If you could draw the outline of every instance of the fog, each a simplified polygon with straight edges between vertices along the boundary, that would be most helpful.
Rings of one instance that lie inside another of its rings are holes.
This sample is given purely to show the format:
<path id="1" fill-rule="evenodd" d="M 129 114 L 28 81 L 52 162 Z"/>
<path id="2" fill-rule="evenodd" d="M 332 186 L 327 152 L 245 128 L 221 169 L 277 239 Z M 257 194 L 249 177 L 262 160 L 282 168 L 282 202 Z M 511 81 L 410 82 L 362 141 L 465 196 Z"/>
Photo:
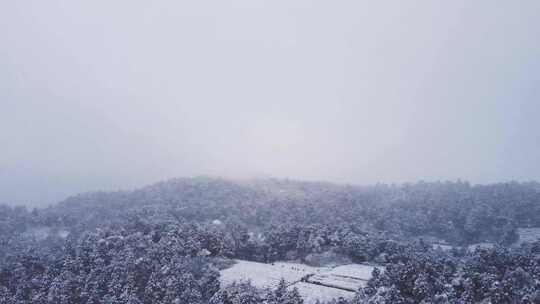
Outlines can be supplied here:
<path id="1" fill-rule="evenodd" d="M 0 7 L 0 203 L 38 205 L 49 204 L 81 191 L 126 189 L 177 176 L 213 175 L 234 178 L 275 177 L 363 184 L 425 180 L 468 180 L 474 183 L 540 180 L 540 2 L 536 1 L 291 1 L 234 0 L 230 1 L 1 1 Z"/>

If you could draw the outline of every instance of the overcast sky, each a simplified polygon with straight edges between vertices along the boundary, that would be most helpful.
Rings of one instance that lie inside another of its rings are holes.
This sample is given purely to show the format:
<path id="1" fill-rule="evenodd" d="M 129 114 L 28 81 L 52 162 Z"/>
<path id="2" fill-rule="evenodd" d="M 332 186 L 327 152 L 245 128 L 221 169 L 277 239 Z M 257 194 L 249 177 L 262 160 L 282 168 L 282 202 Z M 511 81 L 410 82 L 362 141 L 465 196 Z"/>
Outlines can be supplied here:
<path id="1" fill-rule="evenodd" d="M 540 1 L 400 1 L 306 1 L 302 0 L 126 1 L 17 0 L 0 2 L 0 203 L 36 205 L 58 201 L 74 193 L 93 190 L 127 189 L 171 177 L 205 175 L 233 177 L 270 176 L 364 184 L 392 182 L 466 179 L 474 183 L 540 179 Z"/>

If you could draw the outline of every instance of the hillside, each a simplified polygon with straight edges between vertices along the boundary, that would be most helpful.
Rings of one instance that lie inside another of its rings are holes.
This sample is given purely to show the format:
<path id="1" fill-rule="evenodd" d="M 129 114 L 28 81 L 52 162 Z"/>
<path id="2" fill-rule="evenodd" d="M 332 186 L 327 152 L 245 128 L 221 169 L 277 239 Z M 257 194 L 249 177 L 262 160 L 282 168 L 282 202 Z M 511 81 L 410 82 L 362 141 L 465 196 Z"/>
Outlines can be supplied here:
<path id="1" fill-rule="evenodd" d="M 540 271 L 540 244 L 533 239 L 518 241 L 518 231 L 531 231 L 540 226 L 540 186 L 536 183 L 510 183 L 474 186 L 464 182 L 424 183 L 393 185 L 355 186 L 285 180 L 234 181 L 216 178 L 201 177 L 172 179 L 132 191 L 87 193 L 71 197 L 51 207 L 31 210 L 0 206 L 0 303 L 177 303 L 222 303 L 247 294 L 258 301 L 273 296 L 296 298 L 314 288 L 293 289 L 262 291 L 246 282 L 220 287 L 218 269 L 230 258 L 262 263 L 293 261 L 297 263 L 329 263 L 328 257 L 346 259 L 355 263 L 372 262 L 385 265 L 385 273 L 375 273 L 366 284 L 362 284 L 353 300 L 377 298 L 400 299 L 412 303 L 434 298 L 491 299 L 501 291 L 513 300 L 525 296 L 534 298 Z M 483 242 L 497 245 L 467 251 L 461 246 Z M 444 243 L 450 250 L 435 249 L 430 243 Z"/>

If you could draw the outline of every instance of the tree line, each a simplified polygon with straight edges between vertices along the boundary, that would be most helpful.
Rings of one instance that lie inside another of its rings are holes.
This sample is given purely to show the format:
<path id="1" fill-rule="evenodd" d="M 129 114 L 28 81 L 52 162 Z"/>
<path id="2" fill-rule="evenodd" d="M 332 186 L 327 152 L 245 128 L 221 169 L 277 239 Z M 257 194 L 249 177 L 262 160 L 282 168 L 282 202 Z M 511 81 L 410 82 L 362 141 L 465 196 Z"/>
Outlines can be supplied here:
<path id="1" fill-rule="evenodd" d="M 540 227 L 540 186 L 536 183 L 510 183 L 487 185 L 472 185 L 462 181 L 361 187 L 285 180 L 261 180 L 237 182 L 211 178 L 172 179 L 130 192 L 100 192 L 77 195 L 48 208 L 29 210 L 23 207 L 0 206 L 0 303 L 299 303 L 303 300 L 293 291 L 282 289 L 260 291 L 246 282 L 219 288 L 219 270 L 222 259 L 235 258 L 264 262 L 283 260 L 312 261 L 314 256 L 330 252 L 355 262 L 373 262 L 386 264 L 385 272 L 374 274 L 367 287 L 359 290 L 353 303 L 518 303 L 540 303 L 540 243 L 512 246 L 517 240 L 516 227 Z M 495 247 L 469 251 L 459 246 L 478 242 L 493 242 Z M 434 250 L 430 244 L 432 240 L 457 246 L 451 251 Z"/>

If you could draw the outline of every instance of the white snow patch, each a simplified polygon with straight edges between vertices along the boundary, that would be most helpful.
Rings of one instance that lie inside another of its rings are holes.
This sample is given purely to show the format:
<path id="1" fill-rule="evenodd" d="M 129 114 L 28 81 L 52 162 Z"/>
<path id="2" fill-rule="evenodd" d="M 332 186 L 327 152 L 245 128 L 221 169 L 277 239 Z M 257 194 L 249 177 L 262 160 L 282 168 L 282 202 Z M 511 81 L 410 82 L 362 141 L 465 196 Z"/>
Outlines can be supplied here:
<path id="1" fill-rule="evenodd" d="M 262 263 L 240 260 L 235 260 L 235 264 L 229 268 L 225 269 L 221 271 L 220 281 L 222 286 L 226 286 L 236 281 L 245 281 L 250 280 L 253 286 L 260 288 L 272 288 L 278 285 L 281 278 L 285 279 L 289 284 L 295 282 L 299 281 L 304 277 L 311 274 L 330 270 L 327 268 L 322 268 L 312 267 L 298 263 L 278 262 L 271 264 Z"/>
<path id="2" fill-rule="evenodd" d="M 281 278 L 285 279 L 291 288 L 297 287 L 306 304 L 316 303 L 316 300 L 325 301 L 341 297 L 347 299 L 351 299 L 356 294 L 353 292 L 364 286 L 371 277 L 371 274 L 374 268 L 378 268 L 383 271 L 385 267 L 359 264 L 351 264 L 334 267 L 314 267 L 300 263 L 280 262 L 269 264 L 240 260 L 236 260 L 234 265 L 229 268 L 222 270 L 220 280 L 221 286 L 225 286 L 237 281 L 250 281 L 256 287 L 263 289 L 276 287 Z"/>
<path id="3" fill-rule="evenodd" d="M 327 272 L 320 273 L 309 277 L 307 281 L 312 283 L 319 284 L 329 287 L 333 287 L 339 289 L 348 290 L 353 292 L 366 285 L 367 281 L 371 278 L 373 269 L 378 268 L 382 270 L 384 269 L 379 266 L 374 266 L 359 264 L 340 265 Z"/>
<path id="4" fill-rule="evenodd" d="M 338 266 L 332 269 L 330 273 L 334 275 L 346 276 L 363 280 L 369 280 L 372 276 L 372 272 L 376 267 L 380 270 L 384 270 L 384 267 L 380 266 L 376 266 L 361 264 L 350 264 Z"/>
<path id="5" fill-rule="evenodd" d="M 328 302 L 332 300 L 332 299 L 336 299 L 341 297 L 345 299 L 352 299 L 356 293 L 335 288 L 327 287 L 308 283 L 304 282 L 299 282 L 289 287 L 291 289 L 296 287 L 304 300 L 304 304 L 314 304 L 318 300 L 321 302 Z"/>

